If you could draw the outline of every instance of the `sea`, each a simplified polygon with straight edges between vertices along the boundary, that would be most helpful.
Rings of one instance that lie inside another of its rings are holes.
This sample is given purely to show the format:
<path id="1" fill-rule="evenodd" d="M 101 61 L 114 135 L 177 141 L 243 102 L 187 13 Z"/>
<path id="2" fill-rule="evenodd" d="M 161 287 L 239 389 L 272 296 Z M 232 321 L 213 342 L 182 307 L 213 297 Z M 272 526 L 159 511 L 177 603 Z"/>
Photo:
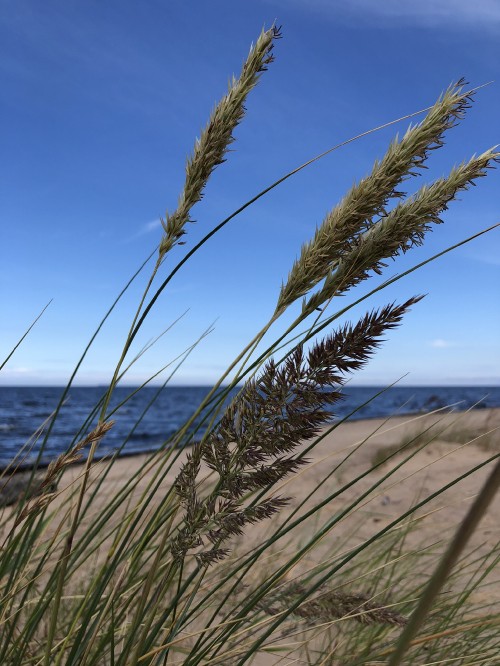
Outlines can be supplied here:
<path id="1" fill-rule="evenodd" d="M 40 446 L 44 441 L 41 464 L 47 464 L 81 437 L 87 418 L 102 397 L 105 389 L 101 387 L 73 387 L 51 429 L 49 437 L 45 437 L 53 413 L 62 395 L 62 387 L 0 387 L 0 468 L 5 468 L 18 455 L 17 464 L 21 467 L 29 467 L 40 454 Z M 120 456 L 153 451 L 168 444 L 172 436 L 194 413 L 211 387 L 168 386 L 163 388 L 145 387 L 134 394 L 134 387 L 123 387 L 116 388 L 111 408 L 117 410 L 113 417 L 117 422 L 101 442 L 98 453 L 101 457 L 119 451 Z M 332 406 L 332 420 L 344 418 L 360 419 L 422 413 L 442 408 L 457 410 L 500 407 L 500 387 L 468 386 L 425 387 L 395 386 L 390 388 L 352 386 L 346 384 L 343 399 Z M 193 425 L 195 438 L 197 429 L 204 420 L 201 416 Z"/>

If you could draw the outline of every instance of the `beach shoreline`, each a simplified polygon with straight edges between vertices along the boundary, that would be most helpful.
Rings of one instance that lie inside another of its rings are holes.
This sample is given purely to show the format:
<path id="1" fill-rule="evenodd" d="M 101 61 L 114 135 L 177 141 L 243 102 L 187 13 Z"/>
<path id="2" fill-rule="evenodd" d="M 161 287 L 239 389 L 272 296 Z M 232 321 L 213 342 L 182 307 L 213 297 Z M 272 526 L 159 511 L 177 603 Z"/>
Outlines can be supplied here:
<path id="1" fill-rule="evenodd" d="M 284 582 L 298 580 L 316 566 L 353 551 L 390 526 L 418 502 L 463 475 L 462 480 L 390 530 L 374 547 L 387 550 L 387 558 L 412 562 L 412 575 L 426 576 L 432 571 L 488 475 L 492 464 L 486 464 L 468 477 L 467 472 L 500 452 L 500 408 L 470 411 L 348 421 L 323 430 L 322 438 L 312 450 L 307 452 L 308 464 L 273 488 L 272 495 L 291 497 L 289 505 L 272 518 L 246 527 L 243 535 L 228 542 L 231 558 L 243 557 L 260 544 L 296 509 L 299 517 L 312 507 L 324 502 L 324 506 L 284 538 L 279 539 L 271 556 L 285 559 L 293 556 L 312 535 L 336 516 L 343 516 L 293 568 Z M 134 488 L 110 515 L 105 534 L 90 560 L 79 569 L 79 577 L 92 575 L 96 566 L 105 562 L 112 544 L 113 531 L 144 501 L 144 494 L 166 456 L 161 453 L 117 457 L 110 466 L 103 459 L 92 466 L 87 487 L 87 497 L 97 491 L 82 520 L 82 532 L 96 521 L 107 507 L 134 481 Z M 464 557 L 472 559 L 493 557 L 500 545 L 500 495 L 496 496 L 471 538 Z M 74 498 L 68 498 L 68 493 L 78 493 L 83 479 L 82 464 L 70 466 L 64 471 L 55 497 L 48 507 L 50 513 L 63 516 L 75 506 Z M 481 574 L 483 578 L 470 594 L 470 607 L 494 610 L 500 598 L 500 580 L 498 565 Z M 170 468 L 144 506 L 144 520 L 153 516 L 173 485 L 188 451 L 179 449 Z M 12 526 L 15 507 L 0 508 L 4 534 Z M 429 429 L 439 429 L 440 435 L 423 447 L 415 435 Z M 354 577 L 353 594 L 370 594 L 362 574 Z M 277 662 L 268 654 L 255 661 L 256 666 L 272 666 Z M 463 577 L 450 582 L 448 590 L 462 591 Z M 407 456 L 409 460 L 389 477 L 384 477 Z M 374 553 L 369 550 L 360 559 L 362 573 L 364 556 L 369 562 Z M 342 586 L 345 575 L 341 572 L 332 583 Z M 363 477 L 378 456 L 378 467 Z M 364 496 L 352 513 L 345 510 Z M 391 551 L 391 539 L 400 540 L 395 551 Z M 310 443 L 304 442 L 297 452 L 305 451 Z M 59 527 L 57 518 L 48 535 Z M 200 479 L 210 470 L 201 467 Z M 345 488 L 337 497 L 334 492 L 341 487 Z M 393 457 L 384 463 L 382 454 Z M 402 445 L 406 445 L 404 452 L 395 452 Z"/>
<path id="2" fill-rule="evenodd" d="M 343 473 L 348 475 L 349 470 L 368 468 L 387 453 L 392 453 L 400 445 L 430 427 L 437 437 L 416 456 L 418 462 L 423 456 L 430 476 L 438 472 L 438 468 L 429 465 L 429 459 L 435 457 L 437 462 L 444 457 L 448 458 L 447 475 L 449 481 L 468 465 L 500 451 L 500 407 L 476 410 L 437 412 L 395 417 L 352 420 L 332 424 L 323 429 L 322 439 L 307 456 L 310 461 L 299 474 L 291 476 L 286 480 L 287 492 L 300 496 L 321 479 L 319 469 L 324 472 L 324 464 L 318 465 L 318 461 L 335 461 L 350 452 L 350 460 Z M 92 467 L 96 470 L 109 467 L 102 489 L 103 495 L 108 495 L 108 491 L 121 487 L 142 467 L 151 461 L 151 471 L 144 475 L 144 484 L 155 469 L 155 459 L 159 461 L 166 456 L 167 450 L 144 453 L 123 453 L 108 466 L 109 457 L 97 459 Z M 84 456 L 79 462 L 71 465 L 66 469 L 59 484 L 60 489 L 71 484 L 80 476 L 85 460 Z M 175 456 L 176 460 L 162 482 L 165 489 L 173 483 L 187 452 L 192 447 L 186 447 L 186 451 L 178 450 Z M 22 474 L 29 476 L 31 469 L 23 469 L 11 475 L 12 480 Z M 4 472 L 0 501 L 8 486 L 6 480 L 9 475 Z M 353 455 L 351 451 L 364 441 L 364 445 Z M 311 442 L 304 442 L 298 450 L 304 450 Z M 40 467 L 39 473 L 42 478 L 46 467 Z M 98 505 L 101 500 L 99 496 L 94 500 Z M 411 462 L 416 469 L 419 463 Z"/>

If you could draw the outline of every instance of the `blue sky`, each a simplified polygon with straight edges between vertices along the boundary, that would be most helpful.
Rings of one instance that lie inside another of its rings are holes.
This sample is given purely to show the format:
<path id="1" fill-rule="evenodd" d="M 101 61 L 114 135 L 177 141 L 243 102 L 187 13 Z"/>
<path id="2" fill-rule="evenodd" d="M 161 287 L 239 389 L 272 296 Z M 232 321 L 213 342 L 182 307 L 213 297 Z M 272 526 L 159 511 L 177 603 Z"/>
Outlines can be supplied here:
<path id="1" fill-rule="evenodd" d="M 162 268 L 164 274 L 214 225 L 277 178 L 316 154 L 356 134 L 432 104 L 443 89 L 463 76 L 474 86 L 500 78 L 500 6 L 495 0 L 421 0 L 417 3 L 313 0 L 195 1 L 46 1 L 4 0 L 0 5 L 0 56 L 2 150 L 1 181 L 0 337 L 3 359 L 49 298 L 54 301 L 0 375 L 0 384 L 64 384 L 95 327 L 125 282 L 160 240 L 159 217 L 174 209 L 183 183 L 185 159 L 216 101 L 225 93 L 229 75 L 238 72 L 251 44 L 263 26 L 282 25 L 283 38 L 276 43 L 276 60 L 248 99 L 247 114 L 227 162 L 217 169 L 200 204 L 194 210 L 185 248 L 176 248 Z M 141 381 L 177 356 L 216 320 L 214 329 L 181 367 L 174 381 L 185 384 L 210 384 L 271 315 L 280 286 L 301 246 L 352 183 L 367 174 L 395 132 L 406 130 L 407 121 L 346 146 L 301 172 L 236 218 L 194 257 L 166 290 L 138 340 L 138 347 L 189 310 L 130 373 L 129 383 Z M 367 304 L 370 308 L 419 293 L 428 293 L 353 384 L 386 384 L 405 374 L 406 384 L 500 384 L 500 232 L 496 230 L 406 278 Z M 499 221 L 500 173 L 497 169 L 454 203 L 424 245 L 388 267 L 385 278 Z M 446 172 L 456 163 L 499 143 L 500 84 L 500 80 L 480 91 L 465 120 L 447 135 L 446 148 L 433 153 L 424 176 L 407 184 L 407 191 Z M 83 365 L 78 381 L 83 384 L 103 383 L 110 376 L 147 274 L 124 298 Z"/>

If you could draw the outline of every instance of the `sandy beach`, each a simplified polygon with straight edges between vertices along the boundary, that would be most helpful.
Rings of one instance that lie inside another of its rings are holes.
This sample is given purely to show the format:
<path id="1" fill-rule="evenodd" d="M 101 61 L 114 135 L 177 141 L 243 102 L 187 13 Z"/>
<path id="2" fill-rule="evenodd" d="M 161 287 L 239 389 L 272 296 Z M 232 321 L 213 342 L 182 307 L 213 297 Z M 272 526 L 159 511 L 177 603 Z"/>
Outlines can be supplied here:
<path id="1" fill-rule="evenodd" d="M 372 419 L 342 423 L 324 437 L 307 456 L 310 462 L 275 490 L 276 494 L 291 496 L 290 504 L 278 516 L 245 530 L 245 535 L 229 544 L 232 550 L 230 557 L 239 557 L 249 550 L 299 506 L 299 515 L 333 493 L 343 485 L 351 483 L 341 494 L 325 504 L 320 511 L 300 524 L 298 528 L 275 544 L 270 560 L 291 555 L 333 516 L 337 515 L 362 495 L 366 494 L 360 506 L 343 518 L 295 566 L 285 580 L 291 582 L 337 553 L 347 553 L 388 525 L 417 503 L 500 451 L 500 409 L 479 409 L 467 412 L 438 413 L 385 419 Z M 411 516 L 412 528 L 405 532 L 402 554 L 432 548 L 435 556 L 443 551 L 491 469 L 490 463 L 463 479 L 427 504 Z M 132 496 L 137 500 L 150 481 L 164 458 L 164 453 L 150 456 L 135 456 L 118 459 L 108 470 L 105 462 L 98 462 L 92 467 L 90 493 L 99 479 L 102 483 L 84 522 L 90 523 L 141 468 L 143 476 Z M 476 558 L 491 552 L 500 540 L 500 495 L 498 493 L 467 547 Z M 471 596 L 471 603 L 489 606 L 500 601 L 499 567 L 495 566 Z M 159 486 L 153 501 L 147 503 L 146 518 L 151 516 L 173 482 L 187 453 L 179 452 L 178 458 Z M 59 486 L 61 493 L 54 501 L 54 506 L 63 508 L 65 488 L 77 488 L 83 472 L 82 465 L 74 465 L 66 470 Z M 270 666 L 278 662 L 270 655 L 260 654 L 254 665 Z M 422 432 L 433 433 L 433 440 L 417 451 L 425 441 Z M 396 454 L 386 463 L 382 460 L 406 443 L 405 450 Z M 389 472 L 412 453 L 412 457 L 393 474 Z M 361 476 L 378 461 L 382 463 L 366 477 Z M 120 509 L 111 519 L 118 524 L 123 514 Z M 105 556 L 107 549 L 105 540 L 101 545 L 101 555 Z M 99 558 L 98 552 L 88 566 L 95 566 Z M 133 500 L 122 508 L 127 511 L 135 505 Z M 382 481 L 375 490 L 370 490 L 375 481 Z M 363 577 L 357 584 L 362 592 Z M 216 565 L 211 571 L 217 580 Z M 267 565 L 263 557 L 262 574 Z M 7 518 L 3 530 L 10 526 Z"/>
<path id="2" fill-rule="evenodd" d="M 344 491 L 341 496 L 328 503 L 315 517 L 304 522 L 294 534 L 296 540 L 316 529 L 326 517 L 343 509 L 412 452 L 414 456 L 370 494 L 352 516 L 340 522 L 315 551 L 314 558 L 324 557 L 331 547 L 331 540 L 346 539 L 345 548 L 361 542 L 402 514 L 417 502 L 430 495 L 500 451 L 500 409 L 481 409 L 467 412 L 437 413 L 424 415 L 353 421 L 341 424 L 328 434 L 307 456 L 311 462 L 276 489 L 276 493 L 292 497 L 290 505 L 283 513 L 288 514 L 323 481 L 328 478 L 304 505 L 309 507 L 326 497 L 342 484 L 350 482 L 406 442 L 407 448 Z M 410 531 L 406 538 L 406 548 L 422 548 L 439 540 L 438 548 L 444 547 L 488 475 L 491 464 L 468 476 L 415 513 L 417 528 Z M 107 475 L 94 502 L 92 513 L 98 514 L 102 506 L 124 486 L 136 470 L 151 459 L 147 456 L 135 456 L 117 460 Z M 470 548 L 487 553 L 500 539 L 498 517 L 500 510 L 500 493 L 471 539 Z M 173 482 L 186 453 L 181 453 L 162 483 L 156 495 L 158 502 Z M 272 520 L 247 530 L 244 541 L 245 546 L 263 536 L 261 531 L 273 529 Z M 60 487 L 73 483 L 81 475 L 82 467 L 76 466 L 66 471 Z M 158 464 L 153 458 L 137 488 L 137 496 L 151 478 Z M 420 451 L 415 452 L 424 440 L 416 436 L 425 431 L 435 438 Z M 488 596 L 500 598 L 500 585 L 496 582 L 487 588 Z M 99 477 L 103 465 L 99 463 L 94 466 L 94 476 Z M 154 511 L 154 505 L 148 507 L 148 513 Z M 293 539 L 286 547 L 293 549 Z M 240 548 L 241 544 L 234 543 L 234 549 Z M 497 578 L 492 572 L 491 581 Z M 339 466 L 348 454 L 348 459 Z"/>

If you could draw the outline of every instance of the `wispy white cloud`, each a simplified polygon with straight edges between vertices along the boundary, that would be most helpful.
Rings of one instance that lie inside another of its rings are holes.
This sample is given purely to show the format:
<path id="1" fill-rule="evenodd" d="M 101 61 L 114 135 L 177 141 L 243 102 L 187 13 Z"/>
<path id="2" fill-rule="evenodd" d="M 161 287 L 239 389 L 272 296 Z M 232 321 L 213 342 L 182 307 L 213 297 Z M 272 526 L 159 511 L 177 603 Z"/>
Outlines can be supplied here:
<path id="1" fill-rule="evenodd" d="M 158 230 L 161 226 L 161 221 L 159 218 L 143 224 L 139 227 L 138 231 L 122 241 L 125 243 L 128 243 L 141 237 L 149 234 L 153 232 Z"/>
<path id="2" fill-rule="evenodd" d="M 0 374 L 0 386 L 19 385 L 29 385 L 33 383 L 39 383 L 37 372 L 33 368 L 22 366 L 14 366 L 6 365 Z"/>
<path id="3" fill-rule="evenodd" d="M 142 229 L 140 233 L 142 234 L 146 234 L 151 232 L 157 229 L 161 226 L 161 221 L 158 217 L 158 219 L 153 220 L 143 225 Z"/>
<path id="4" fill-rule="evenodd" d="M 471 27 L 500 28 L 500 2 L 496 0 L 427 0 L 416 0 L 412 2 L 407 0 L 350 0 L 344 3 L 332 2 L 328 0 L 291 0 L 296 5 L 301 5 L 305 8 L 321 11 L 323 15 L 333 19 L 338 18 L 349 19 L 362 23 L 376 19 L 388 22 L 408 23 L 431 27 L 449 28 L 459 26 Z"/>
<path id="5" fill-rule="evenodd" d="M 495 266 L 500 266 L 500 255 L 486 252 L 481 254 L 477 253 L 470 253 L 466 256 L 471 259 L 478 262 Z"/>
<path id="6" fill-rule="evenodd" d="M 445 349 L 453 347 L 457 346 L 456 345 L 455 343 L 441 338 L 438 338 L 433 340 L 429 343 L 431 347 L 438 349 Z"/>
<path id="7" fill-rule="evenodd" d="M 14 376 L 25 375 L 26 375 L 33 372 L 33 369 L 28 367 L 20 366 L 14 366 L 12 367 L 6 366 L 4 372 L 6 375 L 10 374 Z"/>

